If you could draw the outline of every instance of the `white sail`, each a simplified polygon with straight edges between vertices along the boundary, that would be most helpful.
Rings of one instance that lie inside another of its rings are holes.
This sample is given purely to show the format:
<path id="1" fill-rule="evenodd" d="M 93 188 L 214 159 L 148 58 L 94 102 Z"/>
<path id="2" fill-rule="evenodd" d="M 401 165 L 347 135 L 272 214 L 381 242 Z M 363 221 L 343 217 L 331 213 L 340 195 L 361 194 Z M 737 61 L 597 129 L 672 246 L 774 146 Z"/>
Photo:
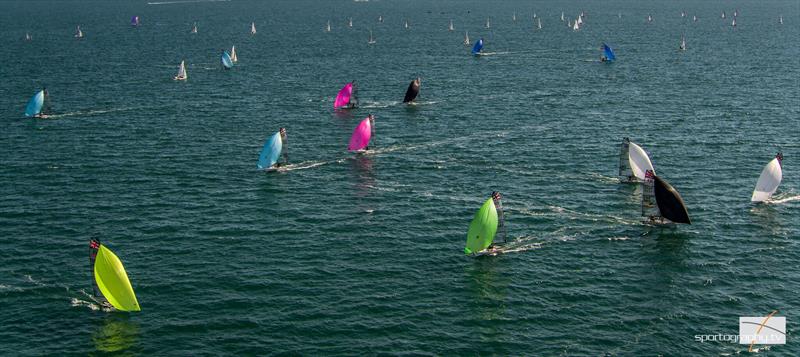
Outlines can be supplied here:
<path id="1" fill-rule="evenodd" d="M 236 45 L 232 46 L 231 53 L 230 52 L 231 61 L 235 63 L 238 62 L 238 57 L 236 53 L 235 46 Z"/>
<path id="2" fill-rule="evenodd" d="M 448 30 L 450 31 L 454 31 L 453 21 L 451 20 L 450 19 Z"/>
<path id="3" fill-rule="evenodd" d="M 576 21 L 579 25 L 582 25 L 583 23 L 582 17 L 580 16 L 579 16 Z"/>
<path id="4" fill-rule="evenodd" d="M 195 34 L 199 32 L 198 31 L 196 23 L 197 22 L 193 23 L 193 26 L 191 30 L 191 33 Z"/>
<path id="5" fill-rule="evenodd" d="M 465 35 L 463 43 L 465 45 L 469 45 L 471 44 L 470 41 L 468 34 L 468 31 L 465 31 Z"/>
<path id="6" fill-rule="evenodd" d="M 179 69 L 177 75 L 173 78 L 176 80 L 185 80 L 188 78 L 185 66 L 185 61 L 182 61 L 179 67 Z"/>
<path id="7" fill-rule="evenodd" d="M 492 28 L 491 27 L 491 25 L 490 18 L 487 18 L 485 27 L 488 29 Z"/>
<path id="8" fill-rule="evenodd" d="M 679 49 L 682 50 L 686 50 L 686 45 L 685 38 L 682 34 L 681 39 L 681 43 Z"/>
<path id="9" fill-rule="evenodd" d="M 725 12 L 722 12 L 721 14 L 721 18 L 724 19 L 726 18 Z"/>
<path id="10" fill-rule="evenodd" d="M 250 31 L 251 35 L 255 35 L 257 33 L 256 28 L 254 22 L 251 23 L 251 27 Z"/>
<path id="11" fill-rule="evenodd" d="M 409 24 L 408 20 L 405 20 L 404 23 L 404 28 L 407 29 L 409 28 Z"/>
<path id="12" fill-rule="evenodd" d="M 331 28 L 330 21 L 329 19 L 328 21 L 325 28 L 325 32 L 331 32 Z"/>
<path id="13" fill-rule="evenodd" d="M 83 33 L 79 25 L 78 24 L 75 35 L 73 36 L 76 38 L 80 38 L 84 37 Z"/>
<path id="14" fill-rule="evenodd" d="M 353 27 L 353 22 L 352 18 L 353 17 L 349 18 L 348 25 L 348 27 Z"/>
<path id="15" fill-rule="evenodd" d="M 517 21 L 516 15 L 515 11 L 512 15 L 512 21 L 515 22 Z"/>
<path id="16" fill-rule="evenodd" d="M 32 36 L 28 33 L 26 33 L 26 37 L 24 38 L 28 41 L 31 41 L 32 40 Z"/>
<path id="17" fill-rule="evenodd" d="M 778 157 L 776 157 L 768 163 L 762 171 L 751 197 L 751 202 L 762 202 L 768 200 L 777 189 L 782 180 L 782 172 L 781 163 Z"/>
<path id="18" fill-rule="evenodd" d="M 540 18 L 537 18 L 537 27 L 538 29 L 542 29 L 541 21 Z"/>
<path id="19" fill-rule="evenodd" d="M 731 24 L 732 27 L 736 27 L 736 17 L 734 17 Z"/>
<path id="20" fill-rule="evenodd" d="M 372 30 L 370 28 L 370 33 L 368 42 L 369 44 L 373 44 L 376 43 L 375 39 L 374 39 Z"/>
<path id="21" fill-rule="evenodd" d="M 783 19 L 782 15 L 780 16 L 779 17 L 779 24 L 783 24 Z"/>
<path id="22" fill-rule="evenodd" d="M 646 171 L 649 170 L 653 171 L 655 173 L 653 166 L 646 152 L 638 145 L 630 141 L 629 146 L 629 163 L 633 176 L 639 180 L 644 181 Z"/>
<path id="23" fill-rule="evenodd" d="M 562 22 L 565 21 L 564 12 L 561 13 L 561 18 L 560 18 Z"/>
<path id="24" fill-rule="evenodd" d="M 698 21 L 698 19 L 696 15 L 693 15 L 693 21 L 696 22 Z"/>
<path id="25" fill-rule="evenodd" d="M 572 30 L 578 31 L 580 29 L 579 22 L 576 20 L 573 24 L 572 28 L 574 29 Z"/>

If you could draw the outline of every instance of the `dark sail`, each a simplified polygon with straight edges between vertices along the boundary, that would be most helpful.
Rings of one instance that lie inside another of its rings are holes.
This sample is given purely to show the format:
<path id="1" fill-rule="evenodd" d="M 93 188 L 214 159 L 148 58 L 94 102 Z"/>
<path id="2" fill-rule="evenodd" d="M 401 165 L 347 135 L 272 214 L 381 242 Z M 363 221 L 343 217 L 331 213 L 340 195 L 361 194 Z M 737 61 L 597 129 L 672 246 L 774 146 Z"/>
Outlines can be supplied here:
<path id="1" fill-rule="evenodd" d="M 420 78 L 416 78 L 418 79 L 413 80 L 409 85 L 403 101 L 403 103 L 406 103 L 411 102 L 415 100 L 419 93 L 420 87 Z"/>
<path id="2" fill-rule="evenodd" d="M 654 191 L 656 202 L 661 214 L 661 216 L 675 223 L 680 223 L 691 224 L 686 207 L 679 193 L 668 183 L 657 176 L 654 176 Z"/>

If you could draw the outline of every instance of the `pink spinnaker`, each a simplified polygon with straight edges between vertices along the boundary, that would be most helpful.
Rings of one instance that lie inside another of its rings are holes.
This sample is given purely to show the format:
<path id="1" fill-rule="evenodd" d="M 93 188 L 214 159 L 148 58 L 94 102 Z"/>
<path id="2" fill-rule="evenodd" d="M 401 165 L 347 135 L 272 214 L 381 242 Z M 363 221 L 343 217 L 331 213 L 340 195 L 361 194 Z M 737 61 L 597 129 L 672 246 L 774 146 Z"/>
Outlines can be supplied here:
<path id="1" fill-rule="evenodd" d="M 353 89 L 353 84 L 352 82 L 345 85 L 338 93 L 334 105 L 334 109 L 346 106 L 349 104 Z"/>
<path id="2" fill-rule="evenodd" d="M 356 151 L 361 150 L 368 146 L 369 142 L 371 138 L 371 124 L 369 118 L 365 118 L 367 119 L 362 120 L 359 124 L 355 129 L 350 140 L 348 147 L 348 151 Z"/>

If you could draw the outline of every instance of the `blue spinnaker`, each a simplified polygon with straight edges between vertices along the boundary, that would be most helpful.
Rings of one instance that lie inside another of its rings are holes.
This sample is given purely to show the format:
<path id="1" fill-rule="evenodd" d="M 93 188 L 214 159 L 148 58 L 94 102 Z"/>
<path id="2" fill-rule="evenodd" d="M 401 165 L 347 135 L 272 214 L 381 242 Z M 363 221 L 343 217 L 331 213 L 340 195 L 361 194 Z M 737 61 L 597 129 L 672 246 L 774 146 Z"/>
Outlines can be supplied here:
<path id="1" fill-rule="evenodd" d="M 28 117 L 32 117 L 40 114 L 43 107 L 44 101 L 44 92 L 45 91 L 41 90 L 32 97 L 28 103 L 26 108 L 25 115 Z"/>
<path id="2" fill-rule="evenodd" d="M 483 47 L 483 39 L 479 39 L 475 44 L 472 50 L 472 54 L 475 55 L 479 54 L 481 51 Z"/>
<path id="3" fill-rule="evenodd" d="M 221 61 L 223 66 L 227 69 L 229 69 L 233 67 L 233 63 L 230 54 L 226 51 L 224 51 L 221 57 Z"/>
<path id="4" fill-rule="evenodd" d="M 262 170 L 272 167 L 277 162 L 279 157 L 282 150 L 282 141 L 281 137 L 280 132 L 277 132 L 268 139 L 265 143 L 259 156 L 257 167 Z"/>
<path id="5" fill-rule="evenodd" d="M 611 49 L 607 44 L 603 43 L 603 47 L 604 55 L 605 56 L 607 61 L 614 61 L 616 58 L 612 50 Z"/>

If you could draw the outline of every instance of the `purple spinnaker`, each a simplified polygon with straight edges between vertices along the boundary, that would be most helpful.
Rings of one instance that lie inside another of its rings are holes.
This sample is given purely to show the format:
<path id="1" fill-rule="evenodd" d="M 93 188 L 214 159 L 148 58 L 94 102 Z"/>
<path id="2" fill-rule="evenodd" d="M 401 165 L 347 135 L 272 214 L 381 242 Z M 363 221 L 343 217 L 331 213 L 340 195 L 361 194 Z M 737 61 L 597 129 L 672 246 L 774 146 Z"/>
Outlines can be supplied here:
<path id="1" fill-rule="evenodd" d="M 361 150 L 368 146 L 369 142 L 371 138 L 371 125 L 369 117 L 361 121 L 354 131 L 351 137 L 348 147 L 348 151 L 356 151 Z"/>
<path id="2" fill-rule="evenodd" d="M 334 105 L 334 109 L 339 108 L 347 106 L 349 104 L 353 89 L 353 84 L 352 82 L 345 85 L 338 93 Z"/>

